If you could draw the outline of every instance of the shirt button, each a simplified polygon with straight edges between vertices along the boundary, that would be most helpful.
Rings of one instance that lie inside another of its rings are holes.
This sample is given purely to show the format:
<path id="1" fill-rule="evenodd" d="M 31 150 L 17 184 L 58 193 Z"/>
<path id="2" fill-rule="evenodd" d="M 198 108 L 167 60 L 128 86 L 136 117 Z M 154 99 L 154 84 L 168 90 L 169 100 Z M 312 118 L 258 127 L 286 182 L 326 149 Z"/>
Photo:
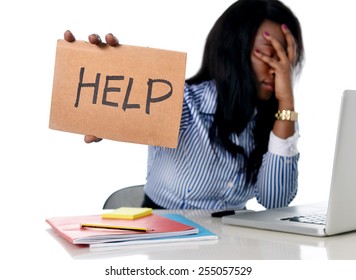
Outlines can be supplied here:
<path id="1" fill-rule="evenodd" d="M 228 188 L 233 188 L 234 186 L 233 182 L 228 182 L 227 185 Z"/>

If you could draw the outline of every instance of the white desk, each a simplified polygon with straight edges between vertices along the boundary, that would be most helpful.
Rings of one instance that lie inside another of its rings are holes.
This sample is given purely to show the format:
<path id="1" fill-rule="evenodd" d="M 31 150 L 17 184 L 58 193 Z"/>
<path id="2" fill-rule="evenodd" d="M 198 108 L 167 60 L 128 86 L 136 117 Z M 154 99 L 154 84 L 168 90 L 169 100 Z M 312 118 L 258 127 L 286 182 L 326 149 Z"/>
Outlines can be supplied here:
<path id="1" fill-rule="evenodd" d="M 356 260 L 356 233 L 349 233 L 341 235 L 323 238 L 306 236 L 239 227 L 221 224 L 221 218 L 212 218 L 209 211 L 195 210 L 191 211 L 187 210 L 174 211 L 160 210 L 155 213 L 177 213 L 181 214 L 205 227 L 219 236 L 219 240 L 203 242 L 198 241 L 187 244 L 163 244 L 132 246 L 129 248 L 118 248 L 107 250 L 102 249 L 98 250 L 91 250 L 87 247 L 79 247 L 71 244 L 60 237 L 48 226 L 46 226 L 48 240 L 45 243 L 54 248 L 48 248 L 49 251 L 65 250 L 74 259 L 86 260 L 93 259 L 113 259 L 124 258 L 125 260 L 141 258 L 152 260 L 251 260 L 284 260 L 315 259 L 321 260 L 330 259 Z M 56 246 L 63 247 L 55 249 Z"/>

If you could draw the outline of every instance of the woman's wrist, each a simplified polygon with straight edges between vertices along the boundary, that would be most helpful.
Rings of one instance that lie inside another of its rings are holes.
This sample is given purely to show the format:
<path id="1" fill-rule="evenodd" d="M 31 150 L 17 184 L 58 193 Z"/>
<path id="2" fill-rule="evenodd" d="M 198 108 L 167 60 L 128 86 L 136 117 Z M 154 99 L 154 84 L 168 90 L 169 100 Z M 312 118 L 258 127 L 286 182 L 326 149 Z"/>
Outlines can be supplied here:
<path id="1" fill-rule="evenodd" d="M 279 118 L 276 118 L 276 120 L 273 129 L 273 133 L 277 136 L 283 139 L 285 139 L 291 136 L 295 133 L 295 122 L 290 119 L 282 118 L 283 117 Z M 288 97 L 282 100 L 278 100 L 278 111 L 274 113 L 277 114 L 274 116 L 281 116 L 281 112 L 288 112 L 289 114 L 293 114 L 295 110 L 293 98 Z"/>
<path id="2" fill-rule="evenodd" d="M 291 97 L 288 97 L 281 99 L 278 100 L 278 109 L 281 110 L 289 110 L 294 111 L 294 100 L 292 94 Z"/>

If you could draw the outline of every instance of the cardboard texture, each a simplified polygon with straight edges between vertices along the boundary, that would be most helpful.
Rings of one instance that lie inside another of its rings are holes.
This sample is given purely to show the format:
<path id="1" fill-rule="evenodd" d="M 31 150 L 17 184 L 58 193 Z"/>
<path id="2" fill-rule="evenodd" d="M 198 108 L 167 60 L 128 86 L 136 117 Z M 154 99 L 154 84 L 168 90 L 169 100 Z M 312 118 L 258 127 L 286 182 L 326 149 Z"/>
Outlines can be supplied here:
<path id="1" fill-rule="evenodd" d="M 182 109 L 185 78 L 186 58 L 186 53 L 149 48 L 124 45 L 113 47 L 103 44 L 98 46 L 82 41 L 76 41 L 71 43 L 58 39 L 57 46 L 49 127 L 52 129 L 86 135 L 94 135 L 101 138 L 127 142 L 160 146 L 173 148 L 177 146 Z"/>

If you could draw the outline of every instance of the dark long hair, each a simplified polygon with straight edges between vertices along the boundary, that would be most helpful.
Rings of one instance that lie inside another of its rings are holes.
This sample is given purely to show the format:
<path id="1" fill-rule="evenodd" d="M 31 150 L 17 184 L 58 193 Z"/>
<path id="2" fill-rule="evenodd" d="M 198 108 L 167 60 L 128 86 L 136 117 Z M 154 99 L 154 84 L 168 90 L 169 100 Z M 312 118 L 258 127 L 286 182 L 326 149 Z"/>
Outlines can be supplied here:
<path id="1" fill-rule="evenodd" d="M 261 165 L 263 154 L 267 151 L 269 135 L 275 121 L 274 115 L 278 107 L 277 101 L 274 96 L 268 101 L 258 101 L 258 87 L 251 61 L 251 53 L 257 31 L 263 21 L 270 20 L 279 24 L 286 24 L 293 35 L 296 43 L 296 67 L 297 71 L 301 70 L 304 54 L 301 28 L 298 20 L 290 9 L 278 0 L 239 0 L 230 6 L 218 19 L 208 35 L 205 46 L 201 68 L 196 75 L 187 80 L 187 84 L 195 84 L 209 80 L 214 80 L 218 91 L 217 104 L 214 121 L 210 131 L 210 139 L 212 143 L 221 145 L 234 156 L 241 154 L 247 158 L 247 181 L 256 181 L 258 171 Z M 235 145 L 231 140 L 231 133 L 239 134 L 244 130 L 254 114 L 257 107 L 256 125 L 254 131 L 255 149 L 248 156 L 242 147 Z"/>

